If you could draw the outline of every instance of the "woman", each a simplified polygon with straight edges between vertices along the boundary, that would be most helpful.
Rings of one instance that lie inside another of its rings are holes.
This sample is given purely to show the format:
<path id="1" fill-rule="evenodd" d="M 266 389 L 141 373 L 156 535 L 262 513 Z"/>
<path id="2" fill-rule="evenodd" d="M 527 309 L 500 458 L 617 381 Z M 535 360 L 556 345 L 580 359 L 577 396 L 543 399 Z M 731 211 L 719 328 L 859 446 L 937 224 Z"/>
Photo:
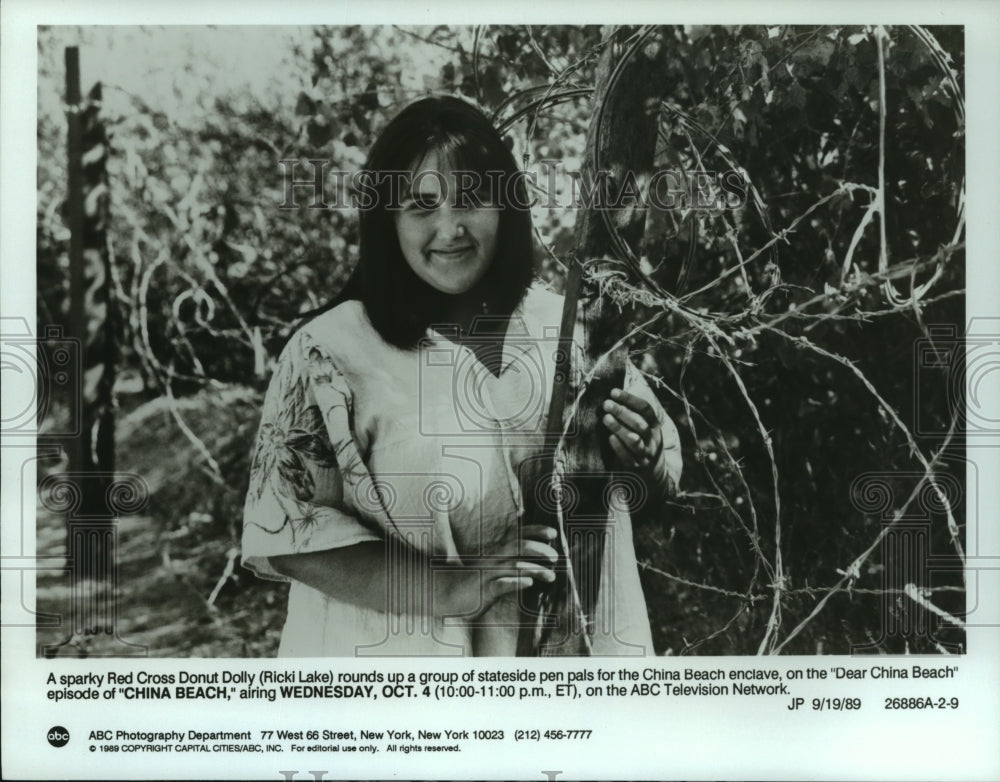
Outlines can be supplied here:
<path id="1" fill-rule="evenodd" d="M 370 152 L 361 207 L 360 262 L 336 305 L 298 330 L 283 351 L 266 398 L 245 511 L 243 543 L 244 563 L 262 577 L 292 580 L 279 656 L 446 655 L 513 655 L 517 644 L 520 590 L 554 581 L 558 558 L 554 528 L 523 522 L 520 468 L 538 454 L 553 371 L 554 332 L 560 322 L 561 298 L 533 284 L 531 225 L 523 179 L 503 140 L 480 110 L 456 98 L 432 97 L 410 104 L 387 126 Z M 607 435 L 619 469 L 634 470 L 650 483 L 675 486 L 681 470 L 676 430 L 633 369 L 626 386 L 605 403 Z M 594 633 L 596 653 L 653 653 L 626 510 L 613 516 L 609 566 L 601 592 L 610 624 Z"/>

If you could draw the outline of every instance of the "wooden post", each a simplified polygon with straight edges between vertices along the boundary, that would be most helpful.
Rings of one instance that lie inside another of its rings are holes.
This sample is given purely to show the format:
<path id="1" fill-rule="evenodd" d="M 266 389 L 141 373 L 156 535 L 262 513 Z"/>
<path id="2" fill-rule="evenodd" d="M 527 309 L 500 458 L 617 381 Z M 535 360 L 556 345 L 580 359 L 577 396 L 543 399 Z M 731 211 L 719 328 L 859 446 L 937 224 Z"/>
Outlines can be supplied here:
<path id="1" fill-rule="evenodd" d="M 67 210 L 70 233 L 69 263 L 70 273 L 70 284 L 68 336 L 77 339 L 80 353 L 76 369 L 81 376 L 72 379 L 70 387 L 79 389 L 82 398 L 84 366 L 83 348 L 86 335 L 86 317 L 84 309 L 83 203 L 81 109 L 81 97 L 79 63 L 79 51 L 77 47 L 67 47 L 65 52 L 66 79 L 68 162 Z M 79 474 L 85 469 L 90 425 L 81 408 L 80 434 L 68 442 L 70 471 Z M 71 405 L 83 406 L 83 398 L 68 400 Z"/>
<path id="2" fill-rule="evenodd" d="M 65 385 L 75 390 L 78 396 L 66 400 L 80 418 L 77 433 L 65 439 L 70 464 L 63 483 L 76 498 L 67 519 L 67 551 L 72 585 L 71 635 L 113 634 L 115 554 L 118 516 L 111 489 L 115 485 L 113 397 L 115 344 L 110 289 L 110 262 L 106 233 L 107 223 L 106 140 L 100 117 L 101 86 L 97 83 L 84 102 L 81 92 L 78 48 L 69 46 L 65 51 L 67 116 L 67 216 L 70 232 L 69 252 L 70 282 L 67 337 L 76 344 L 80 359 L 67 369 L 80 373 Z"/>

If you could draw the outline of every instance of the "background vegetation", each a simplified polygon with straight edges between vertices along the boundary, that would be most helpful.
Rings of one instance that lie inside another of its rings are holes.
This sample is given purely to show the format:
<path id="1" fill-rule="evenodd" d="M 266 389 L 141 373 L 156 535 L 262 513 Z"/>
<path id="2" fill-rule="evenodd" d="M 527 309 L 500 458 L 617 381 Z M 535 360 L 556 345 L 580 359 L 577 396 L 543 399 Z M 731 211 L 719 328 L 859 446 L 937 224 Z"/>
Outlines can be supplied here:
<path id="1" fill-rule="evenodd" d="M 681 495 L 662 513 L 644 515 L 636 541 L 659 654 L 845 653 L 861 643 L 881 652 L 952 650 L 962 647 L 963 579 L 958 569 L 914 576 L 915 589 L 905 593 L 882 549 L 888 521 L 927 521 L 931 550 L 945 566 L 962 563 L 964 459 L 960 411 L 963 370 L 954 343 L 964 330 L 964 171 L 963 44 L 961 28 L 661 27 L 646 45 L 668 47 L 671 77 L 663 82 L 658 166 L 689 172 L 740 170 L 752 185 L 745 208 L 651 211 L 642 254 L 642 267 L 663 289 L 656 293 L 623 276 L 603 282 L 623 304 L 622 334 L 657 316 L 632 336 L 633 353 L 681 430 L 686 468 Z M 598 53 L 605 44 L 622 51 L 645 30 L 622 28 L 608 45 L 597 27 L 488 27 L 469 28 L 52 28 L 39 30 L 38 323 L 64 322 L 68 288 L 63 47 L 79 44 L 85 79 L 102 79 L 109 144 L 110 241 L 122 352 L 118 386 L 118 469 L 140 473 L 153 492 L 148 515 L 122 520 L 120 635 L 158 655 L 273 655 L 283 615 L 285 587 L 259 581 L 238 566 L 241 511 L 260 403 L 273 360 L 303 313 L 336 294 L 357 256 L 357 216 L 351 209 L 300 208 L 283 210 L 282 160 L 328 159 L 330 169 L 357 170 L 379 130 L 403 103 L 433 90 L 465 95 L 493 114 L 528 169 L 550 159 L 569 172 L 582 167 Z M 538 208 L 535 215 L 539 273 L 558 288 L 572 243 L 575 210 Z M 39 511 L 39 554 L 64 550 L 63 521 Z M 69 591 L 64 578 L 40 575 L 39 606 L 58 613 Z M 906 616 L 929 622 L 934 632 L 884 635 L 888 620 Z M 78 638 L 72 647 L 81 655 L 101 653 L 101 640 Z M 39 628 L 39 644 L 61 639 L 63 630 Z M 915 358 L 927 346 L 938 359 L 935 367 Z"/>

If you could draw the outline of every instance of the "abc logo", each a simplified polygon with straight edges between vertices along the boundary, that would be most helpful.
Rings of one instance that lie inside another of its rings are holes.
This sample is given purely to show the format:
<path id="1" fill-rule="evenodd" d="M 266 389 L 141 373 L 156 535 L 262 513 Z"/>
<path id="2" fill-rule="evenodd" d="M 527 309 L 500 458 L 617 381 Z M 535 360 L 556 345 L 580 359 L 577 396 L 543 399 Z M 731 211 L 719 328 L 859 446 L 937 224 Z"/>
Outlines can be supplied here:
<path id="1" fill-rule="evenodd" d="M 60 748 L 64 746 L 68 743 L 70 736 L 67 729 L 61 726 L 56 726 L 51 728 L 50 728 L 47 734 L 47 740 L 53 747 Z"/>

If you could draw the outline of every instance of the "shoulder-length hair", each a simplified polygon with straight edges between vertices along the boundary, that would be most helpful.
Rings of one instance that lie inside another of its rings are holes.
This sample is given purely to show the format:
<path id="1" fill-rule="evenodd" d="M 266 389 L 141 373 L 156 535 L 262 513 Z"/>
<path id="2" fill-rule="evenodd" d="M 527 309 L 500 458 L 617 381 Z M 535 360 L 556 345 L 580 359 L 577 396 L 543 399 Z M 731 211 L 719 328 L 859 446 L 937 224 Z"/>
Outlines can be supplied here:
<path id="1" fill-rule="evenodd" d="M 393 177 L 381 175 L 390 172 L 411 172 L 432 151 L 454 171 L 471 171 L 486 181 L 501 182 L 493 189 L 494 205 L 500 212 L 495 257 L 477 288 L 485 292 L 483 298 L 491 313 L 511 314 L 521 301 L 534 278 L 532 226 L 523 176 L 505 142 L 486 115 L 467 101 L 447 95 L 419 99 L 402 109 L 383 130 L 371 150 L 362 175 L 366 180 L 369 199 L 360 209 L 360 260 L 335 304 L 348 299 L 360 299 L 373 326 L 387 342 L 404 349 L 414 348 L 432 324 L 441 322 L 447 297 L 419 278 L 406 261 L 399 244 L 392 205 L 408 194 L 392 193 Z"/>

